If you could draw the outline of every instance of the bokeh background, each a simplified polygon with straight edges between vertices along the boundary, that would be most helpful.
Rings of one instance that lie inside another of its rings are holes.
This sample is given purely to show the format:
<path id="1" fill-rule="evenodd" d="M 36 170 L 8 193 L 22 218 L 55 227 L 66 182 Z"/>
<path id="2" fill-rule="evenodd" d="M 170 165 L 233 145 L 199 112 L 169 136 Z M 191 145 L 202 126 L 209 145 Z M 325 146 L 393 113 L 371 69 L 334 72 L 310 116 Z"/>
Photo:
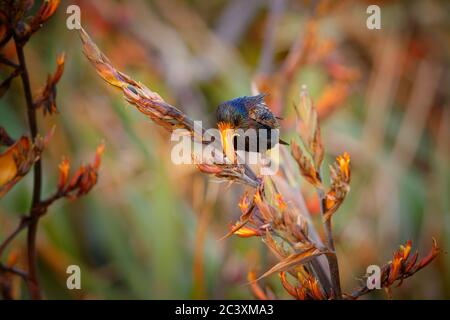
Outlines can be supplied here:
<path id="1" fill-rule="evenodd" d="M 270 94 L 268 102 L 275 113 L 283 117 L 281 135 L 287 139 L 296 136 L 293 107 L 302 84 L 306 84 L 318 109 L 326 152 L 326 168 L 337 154 L 348 151 L 352 159 L 352 183 L 348 198 L 333 219 L 344 291 L 350 292 L 370 264 L 383 264 L 391 259 L 392 252 L 408 239 L 426 255 L 434 236 L 443 251 L 432 264 L 394 290 L 395 299 L 450 299 L 450 258 L 447 252 L 450 242 L 450 119 L 449 114 L 450 3 L 446 1 L 349 1 L 242 0 L 62 1 L 55 16 L 34 36 L 25 49 L 33 87 L 36 91 L 43 86 L 48 73 L 53 72 L 57 53 L 66 52 L 66 69 L 58 86 L 57 101 L 60 114 L 45 117 L 39 112 L 40 133 L 44 133 L 56 124 L 55 134 L 43 158 L 45 194 L 50 194 L 56 184 L 58 163 L 64 155 L 69 157 L 74 167 L 91 160 L 97 145 L 103 140 L 106 145 L 98 184 L 89 195 L 76 201 L 61 200 L 52 206 L 40 225 L 38 236 L 39 271 L 46 298 L 64 299 L 132 299 L 253 298 L 245 279 L 249 270 L 266 271 L 275 261 L 259 239 L 232 238 L 219 241 L 239 214 L 238 201 L 245 188 L 238 185 L 228 186 L 202 174 L 193 165 L 175 166 L 170 159 L 171 146 L 169 134 L 124 102 L 121 94 L 105 84 L 83 56 L 77 32 L 66 29 L 66 7 L 71 4 L 80 5 L 82 24 L 116 67 L 140 81 L 194 118 L 213 126 L 215 107 L 222 101 L 252 93 L 252 86 Z M 30 205 L 32 178 L 30 173 L 0 201 L 0 240 L 16 226 L 20 214 L 26 213 Z M 21 81 L 16 80 L 9 91 L 0 101 L 0 123 L 15 139 L 28 131 Z M 66 266 L 78 264 L 82 271 L 82 290 L 66 290 Z M 382 30 L 368 30 L 366 7 L 377 3 L 381 8 Z M 25 242 L 22 234 L 8 250 L 19 252 L 20 264 L 26 265 Z M 286 298 L 276 275 L 261 281 L 281 298 Z M 311 213 L 318 213 L 317 199 L 305 188 L 304 196 Z M 373 299 L 385 297 L 382 291 L 365 297 Z M 28 296 L 24 286 L 17 284 L 22 296 Z M 4 50 L 14 56 L 13 45 Z"/>

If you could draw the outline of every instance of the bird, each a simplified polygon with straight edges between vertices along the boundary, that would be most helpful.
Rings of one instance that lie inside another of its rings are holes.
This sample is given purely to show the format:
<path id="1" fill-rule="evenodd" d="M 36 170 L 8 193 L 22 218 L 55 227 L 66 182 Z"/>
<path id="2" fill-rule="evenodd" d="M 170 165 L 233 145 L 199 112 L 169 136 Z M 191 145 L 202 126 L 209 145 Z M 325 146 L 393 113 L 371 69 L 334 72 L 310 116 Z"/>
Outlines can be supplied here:
<path id="1" fill-rule="evenodd" d="M 222 146 L 224 153 L 231 161 L 235 161 L 235 155 L 234 150 L 241 150 L 244 145 L 244 151 L 249 152 L 256 152 L 261 153 L 274 147 L 279 143 L 285 145 L 289 144 L 279 138 L 278 141 L 272 141 L 272 136 L 275 130 L 280 128 L 278 120 L 282 119 L 275 116 L 264 102 L 266 95 L 265 93 L 252 96 L 244 96 L 232 99 L 224 102 L 219 105 L 216 110 L 216 118 L 217 124 L 222 140 Z M 244 130 L 255 129 L 257 139 L 256 143 L 250 143 L 248 137 L 244 137 L 245 141 L 239 145 L 237 132 L 238 128 Z M 261 149 L 260 142 L 261 137 L 266 139 L 267 143 L 265 147 Z M 259 136 L 265 132 L 258 131 L 265 128 L 266 136 Z"/>

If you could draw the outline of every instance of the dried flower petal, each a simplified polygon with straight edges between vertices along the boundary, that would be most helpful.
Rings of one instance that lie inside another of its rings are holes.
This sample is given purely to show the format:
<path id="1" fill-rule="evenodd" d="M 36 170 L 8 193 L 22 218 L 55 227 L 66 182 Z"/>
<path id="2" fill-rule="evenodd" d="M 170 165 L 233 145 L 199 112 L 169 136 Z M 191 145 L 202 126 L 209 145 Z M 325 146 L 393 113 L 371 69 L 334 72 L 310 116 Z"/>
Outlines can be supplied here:
<path id="1" fill-rule="evenodd" d="M 0 154 L 0 198 L 4 196 L 21 178 L 27 174 L 35 162 L 39 160 L 41 154 L 47 145 L 53 133 L 53 129 L 44 137 L 37 136 L 32 144 L 31 141 L 28 137 L 23 136 L 5 151 Z"/>
<path id="2" fill-rule="evenodd" d="M 324 203 L 324 209 L 325 213 L 323 218 L 325 221 L 331 218 L 331 216 L 335 213 L 342 203 L 345 197 L 350 189 L 349 185 L 351 176 L 350 175 L 350 156 L 346 152 L 342 155 L 337 157 L 334 165 L 330 167 L 331 179 L 331 185 L 330 189 L 325 196 Z"/>
<path id="3" fill-rule="evenodd" d="M 243 214 L 247 212 L 251 202 L 248 196 L 248 195 L 247 191 L 241 198 L 238 205 L 240 209 Z"/>
<path id="4" fill-rule="evenodd" d="M 31 20 L 29 24 L 32 31 L 33 32 L 37 30 L 44 23 L 54 14 L 60 3 L 60 0 L 45 0 L 39 9 L 36 14 Z"/>
<path id="5" fill-rule="evenodd" d="M 264 221 L 264 223 L 270 223 L 273 219 L 273 217 L 270 206 L 263 200 L 263 192 L 260 187 L 255 193 L 254 198 L 254 202 L 258 209 Z"/>
<path id="6" fill-rule="evenodd" d="M 307 150 L 311 155 L 314 161 L 314 166 L 317 172 L 319 170 L 324 157 L 324 153 L 323 144 L 321 138 L 320 129 L 318 119 L 317 111 L 305 85 L 303 86 L 300 93 L 300 102 L 296 109 L 298 118 L 297 130 Z"/>
<path id="7" fill-rule="evenodd" d="M 322 183 L 320 178 L 311 160 L 304 154 L 302 150 L 295 142 L 296 141 L 291 141 L 291 151 L 292 155 L 296 161 L 300 170 L 302 176 L 310 183 L 314 186 L 318 188 L 322 188 Z"/>
<path id="8" fill-rule="evenodd" d="M 435 239 L 433 237 L 433 244 L 431 249 L 427 256 L 418 261 L 418 252 L 411 256 L 410 255 L 412 244 L 411 240 L 407 241 L 406 246 L 401 246 L 398 250 L 394 252 L 392 261 L 391 261 L 382 268 L 382 273 L 381 277 L 382 281 L 381 286 L 386 289 L 386 293 L 391 294 L 390 287 L 397 281 L 399 286 L 402 284 L 403 280 L 410 277 L 433 261 L 440 252 L 439 248 Z M 354 291 L 349 297 L 355 299 L 364 294 L 372 290 L 364 286 Z"/>
<path id="9" fill-rule="evenodd" d="M 101 161 L 101 157 L 105 147 L 103 143 L 97 147 L 94 161 L 91 164 L 80 166 L 67 184 L 68 179 L 69 163 L 67 159 L 63 160 L 59 167 L 60 171 L 60 175 L 58 185 L 58 194 L 67 198 L 74 199 L 86 194 L 90 191 L 97 182 L 98 178 L 98 172 L 100 165 Z"/>
<path id="10" fill-rule="evenodd" d="M 46 85 L 40 94 L 38 98 L 36 98 L 34 103 L 36 108 L 38 108 L 42 106 L 44 111 L 44 115 L 48 113 L 49 114 L 57 113 L 58 111 L 56 105 L 56 85 L 60 79 L 63 73 L 64 69 L 65 57 L 64 53 L 57 57 L 57 68 L 54 74 L 48 76 Z"/>
<path id="11" fill-rule="evenodd" d="M 287 204 L 284 200 L 282 195 L 279 193 L 278 193 L 275 195 L 278 207 L 282 212 L 287 209 Z"/>

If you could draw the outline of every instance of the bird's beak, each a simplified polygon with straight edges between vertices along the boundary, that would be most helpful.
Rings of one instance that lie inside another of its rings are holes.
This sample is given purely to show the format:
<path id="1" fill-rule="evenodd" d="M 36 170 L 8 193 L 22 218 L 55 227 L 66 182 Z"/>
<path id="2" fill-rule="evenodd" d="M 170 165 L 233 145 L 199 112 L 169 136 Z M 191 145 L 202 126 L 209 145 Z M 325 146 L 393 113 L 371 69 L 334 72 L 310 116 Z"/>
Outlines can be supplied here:
<path id="1" fill-rule="evenodd" d="M 236 160 L 236 156 L 234 148 L 233 139 L 235 135 L 236 131 L 228 125 L 226 124 L 220 123 L 219 125 L 219 129 L 221 136 L 222 146 L 225 156 L 234 164 Z"/>

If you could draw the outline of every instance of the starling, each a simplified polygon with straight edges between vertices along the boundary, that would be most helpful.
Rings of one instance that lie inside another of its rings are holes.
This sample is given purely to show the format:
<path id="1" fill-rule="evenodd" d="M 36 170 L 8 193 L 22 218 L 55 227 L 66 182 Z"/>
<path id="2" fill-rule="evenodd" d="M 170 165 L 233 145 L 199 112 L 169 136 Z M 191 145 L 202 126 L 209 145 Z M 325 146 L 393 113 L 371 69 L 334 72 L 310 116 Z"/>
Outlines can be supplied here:
<path id="1" fill-rule="evenodd" d="M 219 105 L 216 111 L 217 124 L 221 134 L 223 147 L 225 155 L 232 161 L 234 161 L 234 151 L 239 149 L 238 136 L 235 134 L 237 129 L 247 130 L 248 129 L 255 129 L 257 139 L 256 143 L 249 143 L 247 137 L 243 143 L 246 152 L 262 152 L 271 149 L 278 143 L 287 145 L 288 144 L 280 139 L 274 142 L 271 138 L 274 130 L 280 127 L 277 119 L 270 110 L 264 102 L 265 93 L 254 96 L 244 96 L 227 101 Z M 265 129 L 267 145 L 264 150 L 260 150 L 260 129 Z M 231 150 L 231 143 L 233 143 L 234 150 Z"/>

